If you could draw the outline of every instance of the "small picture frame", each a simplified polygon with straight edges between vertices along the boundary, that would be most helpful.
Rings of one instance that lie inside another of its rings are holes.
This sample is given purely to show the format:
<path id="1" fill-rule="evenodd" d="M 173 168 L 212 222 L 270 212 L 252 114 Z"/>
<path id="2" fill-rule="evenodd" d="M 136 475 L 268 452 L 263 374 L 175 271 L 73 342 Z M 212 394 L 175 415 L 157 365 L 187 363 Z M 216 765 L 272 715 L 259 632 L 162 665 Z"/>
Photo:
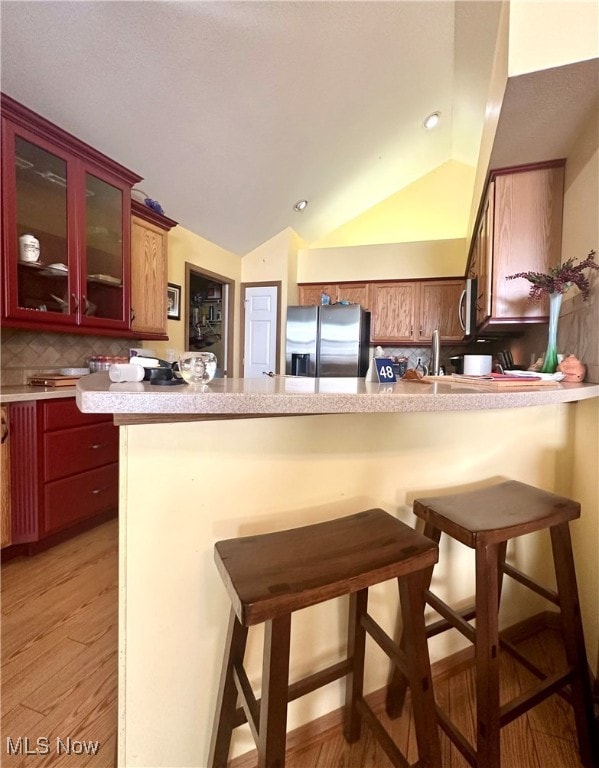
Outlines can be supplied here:
<path id="1" fill-rule="evenodd" d="M 181 286 L 176 284 L 168 283 L 167 292 L 167 319 L 180 320 L 181 316 Z"/>

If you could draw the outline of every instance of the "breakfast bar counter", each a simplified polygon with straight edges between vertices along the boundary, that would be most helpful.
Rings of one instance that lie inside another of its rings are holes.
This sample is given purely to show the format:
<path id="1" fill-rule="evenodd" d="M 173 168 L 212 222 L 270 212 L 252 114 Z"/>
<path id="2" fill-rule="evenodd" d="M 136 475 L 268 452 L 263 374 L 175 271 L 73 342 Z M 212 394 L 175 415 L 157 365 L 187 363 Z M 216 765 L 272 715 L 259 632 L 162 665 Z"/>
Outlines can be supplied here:
<path id="1" fill-rule="evenodd" d="M 595 672 L 599 645 L 599 487 L 599 385 L 561 384 L 551 387 L 496 391 L 441 380 L 379 384 L 353 379 L 264 378 L 251 380 L 215 379 L 207 387 L 111 384 L 105 372 L 83 377 L 77 384 L 76 399 L 81 411 L 112 413 L 120 426 L 119 591 L 119 765 L 129 768 L 204 768 L 206 764 L 230 603 L 213 561 L 214 542 L 321 522 L 372 508 L 382 508 L 415 527 L 412 505 L 414 498 L 473 489 L 508 477 L 579 500 L 584 511 L 572 530 L 589 661 Z M 294 614 L 290 681 L 339 661 L 344 652 L 347 602 L 340 598 L 336 605 L 314 606 Z M 443 541 L 441 565 L 435 573 L 441 599 L 466 605 L 473 593 L 472 551 Z M 290 704 L 288 728 L 302 728 L 327 715 L 327 724 L 344 702 L 342 682 L 338 681 Z M 546 540 L 534 534 L 522 538 L 508 557 L 514 565 L 544 583 L 551 584 L 550 549 Z M 536 595 L 523 597 L 517 584 L 505 583 L 500 622 L 505 627 L 547 610 L 546 602 Z M 370 590 L 369 611 L 388 634 L 396 632 L 397 584 L 388 582 Z M 462 649 L 467 644 L 451 632 L 430 640 L 433 664 Z M 248 676 L 255 681 L 261 676 L 261 628 L 251 628 L 248 647 Z M 388 663 L 368 663 L 364 692 L 378 691 L 387 683 Z M 237 730 L 231 757 L 254 748 L 249 731 Z"/>
<path id="2" fill-rule="evenodd" d="M 558 383 L 547 386 L 521 385 L 502 390 L 476 384 L 468 384 L 450 377 L 428 377 L 419 381 L 400 381 L 396 383 L 373 383 L 355 378 L 264 377 L 259 379 L 215 379 L 208 385 L 157 386 L 149 383 L 111 383 L 106 372 L 83 377 L 77 385 L 77 403 L 83 412 L 111 412 L 118 416 L 117 423 L 130 423 L 123 414 L 138 414 L 142 421 L 142 415 L 162 416 L 166 420 L 182 416 L 217 416 L 288 415 L 457 411 L 524 407 L 571 402 L 599 396 L 599 385 Z"/>

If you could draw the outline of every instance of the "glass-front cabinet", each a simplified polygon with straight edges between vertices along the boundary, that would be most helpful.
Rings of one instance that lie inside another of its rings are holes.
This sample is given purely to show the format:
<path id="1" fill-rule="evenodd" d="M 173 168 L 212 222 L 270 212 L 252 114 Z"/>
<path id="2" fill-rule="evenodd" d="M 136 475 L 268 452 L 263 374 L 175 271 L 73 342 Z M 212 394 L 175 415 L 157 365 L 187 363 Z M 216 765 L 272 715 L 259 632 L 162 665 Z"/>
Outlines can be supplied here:
<path id="1" fill-rule="evenodd" d="M 100 332 L 127 330 L 130 326 L 130 240 L 131 188 L 140 178 L 11 100 L 2 96 L 3 316 L 23 327 L 32 325 L 50 330 L 69 326 L 69 330 Z"/>

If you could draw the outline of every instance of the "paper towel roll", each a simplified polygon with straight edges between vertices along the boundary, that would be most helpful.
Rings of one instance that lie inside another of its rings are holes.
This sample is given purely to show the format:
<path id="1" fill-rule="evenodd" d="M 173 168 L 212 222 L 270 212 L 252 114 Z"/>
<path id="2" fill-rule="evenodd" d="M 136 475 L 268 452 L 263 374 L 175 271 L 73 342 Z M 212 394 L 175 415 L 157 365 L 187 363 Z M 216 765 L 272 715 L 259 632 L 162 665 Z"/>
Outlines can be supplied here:
<path id="1" fill-rule="evenodd" d="M 467 375 L 484 375 L 492 372 L 492 355 L 471 355 L 465 354 L 463 360 L 463 373 Z"/>

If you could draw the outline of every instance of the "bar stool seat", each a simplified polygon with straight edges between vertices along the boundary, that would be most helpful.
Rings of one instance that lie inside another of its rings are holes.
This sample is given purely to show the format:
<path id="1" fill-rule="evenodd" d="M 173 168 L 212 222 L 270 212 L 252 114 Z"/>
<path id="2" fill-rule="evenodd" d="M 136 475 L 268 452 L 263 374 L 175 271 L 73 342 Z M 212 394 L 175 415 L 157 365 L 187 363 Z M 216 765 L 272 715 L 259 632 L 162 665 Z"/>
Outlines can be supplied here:
<path id="1" fill-rule="evenodd" d="M 489 487 L 468 492 L 414 500 L 414 513 L 425 521 L 424 534 L 438 544 L 443 533 L 475 550 L 475 605 L 456 612 L 427 588 L 426 601 L 443 617 L 426 628 L 427 638 L 455 627 L 475 645 L 476 691 L 476 746 L 471 745 L 443 711 L 437 706 L 439 724 L 471 765 L 480 768 L 500 768 L 500 729 L 549 696 L 570 685 L 571 692 L 568 697 L 573 707 L 582 764 L 590 767 L 599 765 L 591 684 L 585 648 L 569 527 L 569 521 L 580 517 L 580 506 L 576 501 L 515 481 L 506 481 Z M 547 675 L 522 656 L 498 631 L 498 616 L 503 575 L 508 575 L 558 606 L 568 667 L 561 672 Z M 557 591 L 547 589 L 505 561 L 507 541 L 544 528 L 550 532 Z M 501 646 L 538 677 L 539 683 L 510 703 L 499 706 L 499 650 Z M 405 692 L 405 680 L 400 670 L 394 669 L 387 693 L 387 711 L 392 717 L 399 712 Z M 429 587 L 433 572 L 432 567 L 429 571 Z M 469 623 L 476 618 L 476 627 Z"/>
<path id="2" fill-rule="evenodd" d="M 438 545 L 382 510 L 373 509 L 342 518 L 289 530 L 221 541 L 215 545 L 215 561 L 232 603 L 209 758 L 209 768 L 226 768 L 233 728 L 248 721 L 258 749 L 258 768 L 284 768 L 288 702 L 337 679 L 346 676 L 346 697 L 344 734 L 349 743 L 359 739 L 362 719 L 366 720 L 394 766 L 408 766 L 407 761 L 362 697 L 366 632 L 371 635 L 402 671 L 411 689 L 420 766 L 440 767 L 441 759 L 424 622 L 424 589 L 428 571 L 438 559 Z M 288 682 L 291 615 L 294 611 L 349 594 L 350 598 L 347 658 L 290 686 Z M 405 651 L 400 649 L 367 612 L 368 587 L 390 579 L 398 579 L 405 636 Z M 255 699 L 243 663 L 249 626 L 265 623 L 261 700 Z"/>

